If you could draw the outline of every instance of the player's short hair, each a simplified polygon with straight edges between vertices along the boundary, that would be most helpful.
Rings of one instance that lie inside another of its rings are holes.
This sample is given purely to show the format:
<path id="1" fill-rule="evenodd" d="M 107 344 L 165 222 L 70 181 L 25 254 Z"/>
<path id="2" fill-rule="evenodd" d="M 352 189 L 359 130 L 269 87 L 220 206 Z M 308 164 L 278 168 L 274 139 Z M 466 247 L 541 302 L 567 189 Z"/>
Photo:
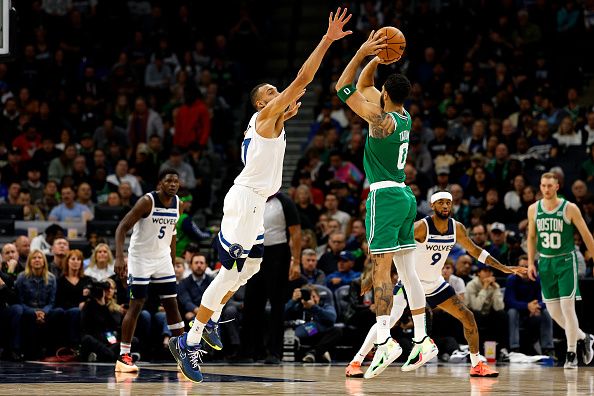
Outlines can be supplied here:
<path id="1" fill-rule="evenodd" d="M 552 172 L 545 172 L 547 173 L 543 173 L 541 177 L 541 180 L 546 178 L 549 179 L 554 179 L 558 184 L 559 182 L 559 180 L 557 174 Z"/>
<path id="2" fill-rule="evenodd" d="M 394 103 L 401 104 L 409 97 L 411 89 L 411 84 L 407 77 L 402 74 L 395 73 L 389 76 L 384 84 L 384 87 L 390 98 Z"/>
<path id="3" fill-rule="evenodd" d="M 159 172 L 158 179 L 159 182 L 163 180 L 166 176 L 171 174 L 179 177 L 179 172 L 176 170 L 172 168 L 166 168 Z"/>
<path id="4" fill-rule="evenodd" d="M 261 83 L 257 85 L 250 91 L 250 101 L 253 107 L 257 110 L 258 110 L 256 103 L 258 99 L 259 93 L 260 88 L 268 84 L 266 83 Z"/>

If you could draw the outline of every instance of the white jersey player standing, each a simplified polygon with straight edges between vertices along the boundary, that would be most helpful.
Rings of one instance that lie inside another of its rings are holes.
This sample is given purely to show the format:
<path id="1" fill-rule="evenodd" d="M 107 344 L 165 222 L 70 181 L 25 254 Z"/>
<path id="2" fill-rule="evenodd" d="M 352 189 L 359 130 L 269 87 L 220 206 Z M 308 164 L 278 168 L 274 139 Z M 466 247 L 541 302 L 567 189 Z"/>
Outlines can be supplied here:
<path id="1" fill-rule="evenodd" d="M 498 373 L 482 362 L 479 358 L 479 339 L 478 330 L 473 314 L 442 276 L 442 269 L 450 252 L 456 243 L 460 244 L 470 255 L 476 258 L 481 262 L 507 273 L 526 273 L 526 269 L 519 267 L 509 267 L 500 263 L 486 251 L 478 247 L 468 236 L 464 226 L 450 217 L 451 212 L 452 196 L 448 191 L 439 191 L 431 196 L 431 204 L 434 214 L 414 223 L 414 235 L 416 243 L 414 258 L 417 273 L 422 285 L 428 305 L 432 308 L 439 307 L 457 319 L 463 324 L 465 337 L 469 345 L 472 368 L 469 374 L 474 377 L 496 377 Z M 360 350 L 346 369 L 346 376 L 372 378 L 380 374 L 389 364 L 383 364 L 374 370 L 368 370 L 364 375 L 361 369 L 361 364 L 364 358 L 372 349 L 377 330 L 377 323 L 370 330 Z M 394 326 L 400 318 L 408 304 L 404 289 L 399 282 L 394 289 L 393 296 L 393 304 L 390 316 L 390 327 Z M 362 293 L 369 289 L 369 285 L 362 285 Z"/>
<path id="2" fill-rule="evenodd" d="M 159 173 L 157 190 L 147 194 L 140 198 L 129 213 L 128 212 L 117 227 L 115 236 L 116 248 L 115 271 L 124 280 L 127 276 L 130 295 L 130 304 L 122 323 L 122 334 L 120 348 L 120 356 L 116 363 L 116 372 L 135 372 L 139 369 L 132 360 L 130 352 L 132 339 L 138 318 L 146 298 L 149 283 L 153 283 L 165 309 L 169 328 L 175 336 L 183 333 L 184 324 L 178 309 L 176 279 L 174 270 L 176 246 L 176 224 L 180 215 L 179 199 L 176 195 L 180 185 L 178 172 L 173 169 L 165 169 Z M 128 251 L 128 261 L 127 266 L 124 258 L 123 249 L 126 233 L 133 228 Z"/>
<path id="3" fill-rule="evenodd" d="M 339 8 L 335 15 L 330 13 L 328 30 L 319 44 L 302 66 L 295 79 L 284 91 L 280 92 L 272 84 L 260 84 L 251 91 L 250 99 L 257 112 L 251 118 L 242 143 L 241 152 L 244 168 L 225 197 L 221 229 L 215 241 L 222 267 L 214 280 L 205 291 L 191 330 L 179 337 L 171 337 L 169 346 L 184 375 L 193 382 L 202 382 L 199 362 L 202 351 L 200 346 L 202 339 L 215 349 L 221 349 L 222 345 L 217 329 L 217 323 L 223 306 L 240 287 L 259 270 L 262 259 L 264 231 L 263 222 L 264 209 L 267 198 L 277 192 L 281 188 L 283 162 L 286 143 L 284 122 L 296 114 L 300 104 L 296 102 L 305 93 L 305 88 L 312 80 L 332 42 L 352 33 L 342 29 L 352 16 Z M 292 271 L 300 267 L 299 257 L 294 257 Z"/>

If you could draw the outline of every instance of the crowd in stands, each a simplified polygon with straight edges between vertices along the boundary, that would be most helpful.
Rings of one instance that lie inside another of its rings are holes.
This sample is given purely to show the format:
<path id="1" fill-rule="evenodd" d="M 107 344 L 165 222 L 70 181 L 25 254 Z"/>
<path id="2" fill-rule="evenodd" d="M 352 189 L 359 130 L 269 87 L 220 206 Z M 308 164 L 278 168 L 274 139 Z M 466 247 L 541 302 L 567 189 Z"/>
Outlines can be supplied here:
<path id="1" fill-rule="evenodd" d="M 247 55 L 267 25 L 244 8 L 230 26 L 219 26 L 202 7 L 224 8 L 220 5 L 127 1 L 28 2 L 20 8 L 20 50 L 15 63 L 0 63 L 0 209 L 19 205 L 24 220 L 57 222 L 33 235 L 24 232 L 2 243 L 0 281 L 0 346 L 6 359 L 41 358 L 67 346 L 85 360 L 115 361 L 122 317 L 127 310 L 127 285 L 113 273 L 112 240 L 87 229 L 84 241 L 72 236 L 64 223 L 85 223 L 109 207 L 129 209 L 142 194 L 153 189 L 159 169 L 170 166 L 180 173 L 184 218 L 179 220 L 176 271 L 180 312 L 189 326 L 205 289 L 217 273 L 216 259 L 197 243 L 210 238 L 215 230 L 196 227 L 193 215 L 220 213 L 221 198 L 238 162 L 232 111 L 258 74 L 255 58 Z M 361 277 L 369 274 L 365 225 L 365 200 L 369 191 L 363 168 L 363 151 L 368 127 L 333 95 L 339 74 L 369 32 L 387 24 L 404 31 L 409 45 L 401 62 L 378 68 L 377 86 L 392 72 L 406 73 L 414 87 L 405 107 L 413 119 L 405 181 L 417 197 L 418 219 L 430 214 L 429 195 L 445 188 L 453 193 L 453 217 L 468 228 L 474 242 L 507 265 L 528 265 L 524 255 L 527 207 L 539 198 L 538 179 L 545 170 L 558 174 L 562 196 L 579 205 L 591 231 L 594 227 L 594 111 L 581 100 L 586 75 L 594 66 L 578 55 L 591 51 L 594 44 L 594 3 L 587 1 L 394 1 L 364 0 L 343 2 L 353 13 L 354 35 L 331 49 L 319 72 L 321 89 L 309 136 L 288 193 L 302 230 L 289 236 L 293 223 L 283 200 L 288 237 L 275 245 L 285 254 L 297 238 L 301 239 L 301 273 L 291 273 L 282 293 L 272 292 L 266 314 L 286 323 L 297 339 L 299 361 L 331 361 L 338 345 L 357 347 L 375 319 L 372 291 L 360 296 Z M 475 313 L 482 339 L 491 339 L 510 351 L 529 350 L 536 339 L 543 354 L 553 350 L 553 327 L 536 283 L 514 276 L 504 278 L 455 248 L 442 273 Z M 221 326 L 226 358 L 278 360 L 279 336 L 268 334 L 274 346 L 245 350 L 254 328 L 279 329 L 245 321 L 252 293 L 241 289 L 226 306 L 221 320 L 235 319 Z M 149 299 L 139 319 L 133 349 L 146 358 L 163 358 L 170 335 L 158 298 Z M 460 325 L 436 311 L 429 326 L 443 353 L 451 356 L 463 341 Z M 405 315 L 392 332 L 401 345 L 411 344 L 413 322 Z M 593 262 L 576 234 L 580 277 L 592 277 Z M 529 328 L 528 337 L 519 328 Z"/>

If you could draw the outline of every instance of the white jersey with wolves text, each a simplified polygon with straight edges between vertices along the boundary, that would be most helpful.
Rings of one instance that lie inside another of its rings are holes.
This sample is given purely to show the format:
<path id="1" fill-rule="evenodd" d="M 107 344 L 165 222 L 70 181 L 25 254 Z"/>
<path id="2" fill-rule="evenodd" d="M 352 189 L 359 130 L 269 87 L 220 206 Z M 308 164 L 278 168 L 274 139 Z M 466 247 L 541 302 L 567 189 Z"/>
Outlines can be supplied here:
<path id="1" fill-rule="evenodd" d="M 431 217 L 427 216 L 422 220 L 427 228 L 426 238 L 424 242 L 416 242 L 415 257 L 415 267 L 419 278 L 423 287 L 425 294 L 429 295 L 441 286 L 445 281 L 442 275 L 442 270 L 449 253 L 453 248 L 456 242 L 456 223 L 454 219 L 448 219 L 448 230 L 443 234 L 439 233 L 436 228 Z"/>
<path id="2" fill-rule="evenodd" d="M 179 198 L 175 195 L 169 207 L 165 207 L 161 202 L 156 191 L 146 194 L 151 199 L 152 205 L 150 213 L 146 218 L 142 218 L 134 225 L 128 251 L 130 256 L 137 258 L 158 259 L 170 257 L 171 253 L 170 247 L 172 238 L 176 233 L 176 225 L 179 218 Z"/>
<path id="3" fill-rule="evenodd" d="M 244 168 L 234 181 L 235 184 L 249 188 L 261 196 L 267 198 L 278 192 L 282 184 L 282 179 L 283 163 L 286 145 L 286 134 L 284 128 L 277 138 L 266 138 L 260 135 L 256 131 L 256 120 L 259 113 L 255 113 L 250 120 L 241 147 L 241 158 L 244 165 Z"/>

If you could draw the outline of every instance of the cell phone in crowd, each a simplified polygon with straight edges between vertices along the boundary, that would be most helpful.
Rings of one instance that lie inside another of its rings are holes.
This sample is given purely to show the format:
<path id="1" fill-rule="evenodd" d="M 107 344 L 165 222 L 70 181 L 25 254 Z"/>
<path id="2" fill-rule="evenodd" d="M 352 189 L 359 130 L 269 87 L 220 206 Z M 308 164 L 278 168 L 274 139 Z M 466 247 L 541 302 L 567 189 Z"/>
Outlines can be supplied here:
<path id="1" fill-rule="evenodd" d="M 310 290 L 306 288 L 302 288 L 301 291 L 302 298 L 301 296 L 301 298 L 305 301 L 309 301 L 311 298 L 311 292 Z"/>

